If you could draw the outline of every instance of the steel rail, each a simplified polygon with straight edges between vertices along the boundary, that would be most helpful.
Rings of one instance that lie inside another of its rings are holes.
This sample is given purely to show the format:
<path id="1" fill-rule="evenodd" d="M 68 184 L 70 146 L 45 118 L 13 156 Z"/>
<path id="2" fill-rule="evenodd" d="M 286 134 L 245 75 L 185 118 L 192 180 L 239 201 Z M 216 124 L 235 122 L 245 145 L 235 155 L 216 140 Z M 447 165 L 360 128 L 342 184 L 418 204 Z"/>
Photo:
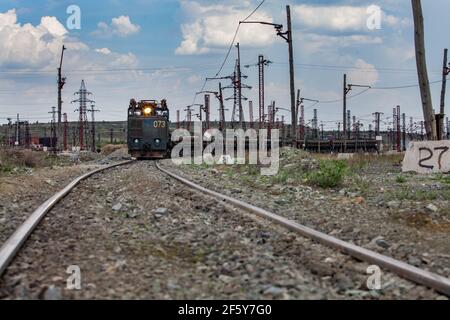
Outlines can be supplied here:
<path id="1" fill-rule="evenodd" d="M 73 190 L 79 183 L 96 174 L 112 168 L 129 164 L 134 161 L 130 160 L 111 165 L 94 170 L 79 177 L 74 180 L 63 189 L 50 198 L 33 212 L 27 219 L 2 246 L 0 249 L 0 278 L 9 265 L 26 241 L 42 220 L 53 207 Z"/>
<path id="2" fill-rule="evenodd" d="M 450 279 L 444 277 L 439 275 L 416 267 L 395 259 L 344 241 L 302 225 L 293 221 L 263 209 L 226 195 L 221 194 L 196 184 L 165 169 L 156 161 L 156 166 L 159 170 L 182 183 L 196 190 L 214 197 L 222 201 L 229 203 L 263 218 L 268 219 L 296 233 L 329 247 L 336 249 L 357 259 L 376 265 L 392 272 L 403 278 L 435 290 L 440 293 L 450 296 Z"/>

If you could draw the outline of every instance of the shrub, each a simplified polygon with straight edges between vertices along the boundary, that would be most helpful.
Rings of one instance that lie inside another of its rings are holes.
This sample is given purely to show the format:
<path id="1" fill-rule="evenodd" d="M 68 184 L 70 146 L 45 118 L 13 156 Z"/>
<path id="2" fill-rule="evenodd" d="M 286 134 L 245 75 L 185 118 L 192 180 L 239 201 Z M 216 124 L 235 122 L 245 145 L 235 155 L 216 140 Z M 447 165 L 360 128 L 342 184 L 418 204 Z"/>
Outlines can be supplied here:
<path id="1" fill-rule="evenodd" d="M 343 181 L 348 171 L 348 166 L 344 161 L 334 160 L 324 160 L 320 162 L 320 168 L 308 174 L 307 178 L 308 178 L 309 183 L 324 188 L 332 188 L 340 185 Z"/>
<path id="2" fill-rule="evenodd" d="M 126 145 L 112 144 L 107 144 L 109 145 L 105 145 L 101 150 L 101 154 L 105 156 L 107 156 L 119 150 L 127 147 Z"/>
<path id="3" fill-rule="evenodd" d="M 400 175 L 399 174 L 396 178 L 396 182 L 402 184 L 406 182 L 407 180 L 404 176 Z"/>

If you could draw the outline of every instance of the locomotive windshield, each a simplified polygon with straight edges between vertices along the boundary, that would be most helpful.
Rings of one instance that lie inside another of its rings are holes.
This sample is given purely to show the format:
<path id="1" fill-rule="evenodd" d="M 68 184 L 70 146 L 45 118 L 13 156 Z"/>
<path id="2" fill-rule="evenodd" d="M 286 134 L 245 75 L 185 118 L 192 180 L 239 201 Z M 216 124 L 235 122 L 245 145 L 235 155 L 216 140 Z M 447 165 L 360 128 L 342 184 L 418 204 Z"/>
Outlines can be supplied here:
<path id="1" fill-rule="evenodd" d="M 129 110 L 128 112 L 129 116 L 146 117 L 164 117 L 169 118 L 169 111 L 167 105 L 166 100 L 162 100 L 160 103 L 155 100 L 144 100 L 137 103 L 133 98 L 130 102 Z"/>

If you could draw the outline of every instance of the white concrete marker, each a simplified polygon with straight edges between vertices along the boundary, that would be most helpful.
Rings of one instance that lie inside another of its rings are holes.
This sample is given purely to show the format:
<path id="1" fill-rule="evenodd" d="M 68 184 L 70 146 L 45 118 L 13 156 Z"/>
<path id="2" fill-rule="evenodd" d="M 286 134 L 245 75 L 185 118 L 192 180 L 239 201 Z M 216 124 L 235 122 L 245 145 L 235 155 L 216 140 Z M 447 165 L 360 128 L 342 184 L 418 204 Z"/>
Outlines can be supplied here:
<path id="1" fill-rule="evenodd" d="M 446 141 L 436 141 L 414 142 L 410 143 L 403 162 L 403 172 L 415 172 L 421 174 L 444 173 L 450 173 L 450 141 L 444 140 Z"/>

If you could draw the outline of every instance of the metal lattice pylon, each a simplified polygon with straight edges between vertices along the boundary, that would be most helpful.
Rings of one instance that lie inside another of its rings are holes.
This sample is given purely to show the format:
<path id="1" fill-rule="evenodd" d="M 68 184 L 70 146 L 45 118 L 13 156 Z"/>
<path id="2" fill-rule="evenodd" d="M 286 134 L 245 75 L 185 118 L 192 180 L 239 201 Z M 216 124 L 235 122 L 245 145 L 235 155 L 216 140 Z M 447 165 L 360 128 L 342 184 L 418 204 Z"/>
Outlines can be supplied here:
<path id="1" fill-rule="evenodd" d="M 79 103 L 79 108 L 74 112 L 79 112 L 78 128 L 79 140 L 79 144 L 80 150 L 84 150 L 86 148 L 85 139 L 87 135 L 88 131 L 87 108 L 87 103 L 95 103 L 95 101 L 86 98 L 93 93 L 87 91 L 84 80 L 82 80 L 80 90 L 74 93 L 74 94 L 79 96 L 79 99 L 72 101 L 72 103 Z"/>

